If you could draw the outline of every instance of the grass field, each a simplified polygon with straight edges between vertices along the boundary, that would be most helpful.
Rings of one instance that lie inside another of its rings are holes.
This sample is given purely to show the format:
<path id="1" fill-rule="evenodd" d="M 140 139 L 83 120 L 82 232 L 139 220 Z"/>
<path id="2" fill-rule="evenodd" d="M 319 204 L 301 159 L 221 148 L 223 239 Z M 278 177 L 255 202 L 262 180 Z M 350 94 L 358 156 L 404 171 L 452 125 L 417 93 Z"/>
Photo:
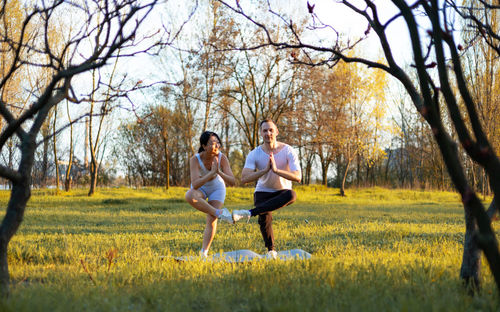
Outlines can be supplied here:
<path id="1" fill-rule="evenodd" d="M 184 203 L 184 188 L 131 190 L 127 189 L 100 190 L 94 197 L 88 198 L 84 189 L 54 196 L 50 191 L 34 191 L 20 229 L 9 245 L 9 260 L 12 283 L 10 298 L 0 304 L 0 311 L 474 311 L 495 311 L 500 309 L 497 291 L 485 260 L 483 264 L 483 291 L 476 297 L 468 297 L 459 278 L 464 231 L 463 210 L 457 193 L 375 189 L 348 190 L 346 198 L 338 197 L 338 190 L 319 187 L 298 187 L 298 202 L 276 212 L 273 216 L 277 250 L 300 248 L 312 253 L 312 259 L 303 261 L 257 261 L 241 264 L 219 263 L 196 261 L 179 263 L 166 256 L 196 255 L 200 248 L 205 216 Z M 211 252 L 250 249 L 258 253 L 265 252 L 256 218 L 252 218 L 249 224 L 220 224 Z M 251 203 L 252 188 L 229 188 L 226 203 L 229 209 L 242 209 Z M 0 192 L 0 200 L 4 208 L 10 193 Z"/>

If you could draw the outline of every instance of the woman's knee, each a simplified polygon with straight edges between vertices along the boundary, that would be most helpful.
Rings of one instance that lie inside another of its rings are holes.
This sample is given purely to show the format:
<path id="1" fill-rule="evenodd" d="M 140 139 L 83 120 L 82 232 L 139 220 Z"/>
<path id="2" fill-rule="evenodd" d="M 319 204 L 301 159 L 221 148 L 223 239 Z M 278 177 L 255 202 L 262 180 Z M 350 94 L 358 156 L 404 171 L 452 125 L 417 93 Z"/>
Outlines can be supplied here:
<path id="1" fill-rule="evenodd" d="M 191 189 L 187 191 L 185 195 L 185 199 L 189 204 L 192 200 L 192 189 Z"/>
<path id="2" fill-rule="evenodd" d="M 185 195 L 185 199 L 187 202 L 191 204 L 197 201 L 197 198 L 198 200 L 200 196 L 199 191 L 193 189 L 189 189 L 186 193 Z"/>

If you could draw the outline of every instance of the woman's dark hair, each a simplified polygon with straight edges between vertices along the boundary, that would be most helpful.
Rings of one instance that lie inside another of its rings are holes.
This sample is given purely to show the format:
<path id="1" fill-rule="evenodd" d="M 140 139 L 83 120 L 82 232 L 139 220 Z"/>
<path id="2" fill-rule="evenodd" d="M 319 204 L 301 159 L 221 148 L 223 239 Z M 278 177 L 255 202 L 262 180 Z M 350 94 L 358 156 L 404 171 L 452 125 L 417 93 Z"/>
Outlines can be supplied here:
<path id="1" fill-rule="evenodd" d="M 218 139 L 220 146 L 221 147 L 222 147 L 220 138 L 219 137 L 215 132 L 210 131 L 206 131 L 202 133 L 199 140 L 200 142 L 200 147 L 198 151 L 198 153 L 202 153 L 200 152 L 204 151 L 203 145 L 207 145 L 208 142 L 211 137 L 214 136 Z"/>

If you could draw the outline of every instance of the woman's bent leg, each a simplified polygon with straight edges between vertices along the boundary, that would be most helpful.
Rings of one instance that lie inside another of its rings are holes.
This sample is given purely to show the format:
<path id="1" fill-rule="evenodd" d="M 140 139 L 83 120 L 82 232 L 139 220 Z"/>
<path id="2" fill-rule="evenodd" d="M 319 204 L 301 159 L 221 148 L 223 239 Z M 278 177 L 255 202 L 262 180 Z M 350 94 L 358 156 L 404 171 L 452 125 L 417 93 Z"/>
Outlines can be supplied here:
<path id="1" fill-rule="evenodd" d="M 198 210 L 203 212 L 215 218 L 217 209 L 211 205 L 204 199 L 204 195 L 201 191 L 194 189 L 189 189 L 186 193 L 185 198 L 188 203 L 192 206 Z"/>

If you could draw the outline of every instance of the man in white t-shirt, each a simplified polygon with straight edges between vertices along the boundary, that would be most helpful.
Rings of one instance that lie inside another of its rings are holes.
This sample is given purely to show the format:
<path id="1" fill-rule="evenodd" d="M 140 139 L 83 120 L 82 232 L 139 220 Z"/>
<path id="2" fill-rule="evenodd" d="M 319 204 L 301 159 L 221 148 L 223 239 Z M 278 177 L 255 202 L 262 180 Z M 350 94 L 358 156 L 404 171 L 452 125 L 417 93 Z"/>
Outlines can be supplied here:
<path id="1" fill-rule="evenodd" d="M 256 148 L 248 154 L 242 173 L 241 182 L 246 183 L 257 181 L 254 197 L 254 208 L 250 210 L 237 210 L 233 211 L 233 221 L 236 222 L 244 218 L 248 219 L 252 216 L 258 216 L 258 221 L 262 235 L 270 257 L 276 258 L 277 254 L 274 248 L 274 239 L 272 225 L 272 211 L 288 205 L 292 203 L 296 200 L 296 194 L 292 189 L 292 181 L 300 182 L 301 178 L 301 171 L 299 162 L 296 154 L 290 146 L 284 143 L 276 141 L 276 138 L 279 132 L 274 121 L 267 119 L 260 123 L 260 135 L 262 136 L 264 143 Z"/>

